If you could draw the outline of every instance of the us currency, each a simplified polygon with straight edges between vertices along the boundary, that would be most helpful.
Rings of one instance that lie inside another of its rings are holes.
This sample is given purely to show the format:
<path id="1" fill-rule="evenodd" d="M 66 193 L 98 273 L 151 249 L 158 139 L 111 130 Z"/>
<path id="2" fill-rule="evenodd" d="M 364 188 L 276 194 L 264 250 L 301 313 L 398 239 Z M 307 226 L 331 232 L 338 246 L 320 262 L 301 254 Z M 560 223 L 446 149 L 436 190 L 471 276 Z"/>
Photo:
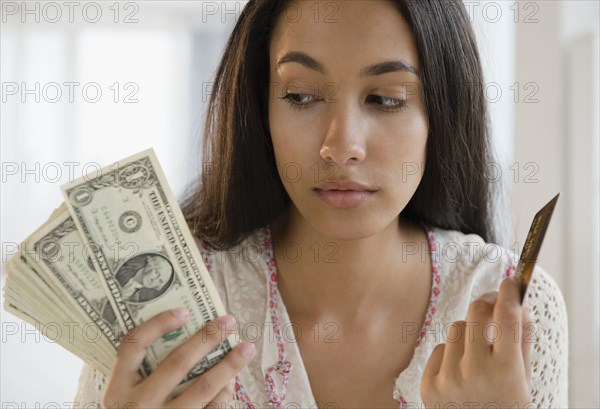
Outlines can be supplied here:
<path id="1" fill-rule="evenodd" d="M 140 371 L 148 376 L 172 349 L 193 335 L 209 321 L 226 313 L 179 207 L 167 183 L 153 150 L 149 149 L 100 170 L 94 177 L 86 176 L 62 187 L 66 203 L 83 240 L 91 250 L 91 260 L 115 313 L 115 318 L 125 333 L 160 312 L 177 307 L 185 307 L 189 312 L 189 318 L 184 326 L 163 336 L 148 349 Z M 177 390 L 182 390 L 188 382 L 215 365 L 236 344 L 236 337 L 230 336 L 193 367 Z"/>
<path id="2" fill-rule="evenodd" d="M 115 315 L 106 293 L 91 262 L 90 251 L 86 246 L 80 235 L 72 218 L 65 206 L 56 216 L 31 238 L 31 246 L 36 258 L 36 263 L 41 266 L 47 273 L 49 280 L 68 295 L 66 299 L 74 305 L 85 318 L 85 322 L 93 322 L 101 331 L 105 338 L 115 352 L 118 347 L 123 334 L 120 327 L 116 322 Z"/>
<path id="3" fill-rule="evenodd" d="M 12 259 L 7 267 L 10 272 L 4 289 L 5 309 L 37 328 L 54 329 L 55 335 L 51 339 L 108 375 L 122 333 L 119 326 L 106 320 L 107 310 L 112 310 L 104 290 L 91 266 L 85 256 L 84 246 L 66 206 L 61 206 L 46 223 L 24 241 L 17 256 Z"/>

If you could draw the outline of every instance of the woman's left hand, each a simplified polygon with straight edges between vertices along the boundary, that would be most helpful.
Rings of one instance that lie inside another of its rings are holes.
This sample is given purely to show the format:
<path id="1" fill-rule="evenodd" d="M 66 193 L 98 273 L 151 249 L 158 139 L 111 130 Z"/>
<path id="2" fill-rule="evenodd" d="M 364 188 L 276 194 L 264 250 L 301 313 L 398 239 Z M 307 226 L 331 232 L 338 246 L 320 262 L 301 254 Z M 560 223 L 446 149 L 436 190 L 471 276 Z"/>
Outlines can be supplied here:
<path id="1" fill-rule="evenodd" d="M 441 407 L 451 403 L 455 407 L 480 408 L 487 407 L 518 408 L 531 407 L 530 379 L 531 367 L 529 360 L 530 343 L 528 340 L 530 321 L 527 305 L 520 305 L 520 285 L 515 278 L 507 278 L 502 282 L 499 292 L 491 292 L 485 294 L 470 304 L 467 315 L 467 321 L 457 321 L 452 324 L 448 332 L 447 343 L 436 345 L 425 368 L 421 383 L 421 398 L 427 408 Z"/>

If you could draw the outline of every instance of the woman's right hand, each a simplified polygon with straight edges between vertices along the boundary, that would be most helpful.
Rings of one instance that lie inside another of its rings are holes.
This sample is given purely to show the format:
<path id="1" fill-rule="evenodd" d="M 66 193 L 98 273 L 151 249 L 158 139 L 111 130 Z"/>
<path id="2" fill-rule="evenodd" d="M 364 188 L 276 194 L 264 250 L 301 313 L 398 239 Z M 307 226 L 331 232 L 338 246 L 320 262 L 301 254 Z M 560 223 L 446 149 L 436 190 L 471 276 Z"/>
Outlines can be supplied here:
<path id="1" fill-rule="evenodd" d="M 182 326 L 188 318 L 188 311 L 181 308 L 163 312 L 148 320 L 124 337 L 117 354 L 104 398 L 104 405 L 108 408 L 188 408 L 222 407 L 228 404 L 233 394 L 229 381 L 254 358 L 255 352 L 254 345 L 243 340 L 217 364 L 201 375 L 179 395 L 174 399 L 169 398 L 171 393 L 191 369 L 205 356 L 235 330 L 235 320 L 230 316 L 221 317 L 204 326 L 201 330 L 172 351 L 148 377 L 144 378 L 139 371 L 148 347 L 161 336 Z"/>

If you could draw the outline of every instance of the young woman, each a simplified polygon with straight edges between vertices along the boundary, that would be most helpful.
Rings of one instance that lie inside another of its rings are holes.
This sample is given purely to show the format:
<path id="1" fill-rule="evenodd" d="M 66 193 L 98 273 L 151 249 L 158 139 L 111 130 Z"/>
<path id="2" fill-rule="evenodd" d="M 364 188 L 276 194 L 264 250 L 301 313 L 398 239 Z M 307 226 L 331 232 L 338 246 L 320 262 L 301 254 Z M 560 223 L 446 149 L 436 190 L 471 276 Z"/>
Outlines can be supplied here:
<path id="1" fill-rule="evenodd" d="M 336 1 L 332 2 L 252 0 L 247 3 L 228 42 L 216 76 L 205 129 L 204 163 L 211 163 L 183 207 L 209 271 L 231 316 L 218 321 L 247 339 L 173 401 L 167 397 L 191 367 L 223 339 L 200 332 L 177 349 L 145 380 L 137 373 L 146 345 L 185 322 L 185 311 L 167 311 L 142 324 L 136 334 L 139 342 L 122 345 L 109 379 L 87 367 L 82 375 L 78 400 L 120 407 L 132 401 L 139 407 L 225 407 L 234 393 L 238 407 L 317 408 L 471 407 L 567 407 L 567 360 L 566 315 L 561 293 L 552 279 L 537 265 L 523 306 L 519 301 L 519 286 L 512 277 L 516 260 L 497 241 L 494 217 L 497 190 L 486 171 L 493 158 L 490 146 L 481 67 L 473 32 L 461 0 Z"/>

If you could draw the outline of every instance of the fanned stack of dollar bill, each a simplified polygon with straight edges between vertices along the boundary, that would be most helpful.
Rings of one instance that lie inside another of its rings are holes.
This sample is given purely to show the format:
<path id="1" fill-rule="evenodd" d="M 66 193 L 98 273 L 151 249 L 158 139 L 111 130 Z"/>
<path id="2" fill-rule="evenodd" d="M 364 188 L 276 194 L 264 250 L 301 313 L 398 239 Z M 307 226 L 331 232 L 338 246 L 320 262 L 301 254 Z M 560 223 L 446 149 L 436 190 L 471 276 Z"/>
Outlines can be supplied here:
<path id="1" fill-rule="evenodd" d="M 149 375 L 171 350 L 194 334 L 208 321 L 225 314 L 225 310 L 205 267 L 202 258 L 152 149 L 148 149 L 105 168 L 91 176 L 85 176 L 61 187 L 66 202 L 53 212 L 47 222 L 27 238 L 7 266 L 9 273 L 4 287 L 5 309 L 27 322 L 52 334 L 44 334 L 104 373 L 108 375 L 123 335 L 159 312 L 182 306 L 189 310 L 190 317 L 184 326 L 163 336 L 150 347 L 140 370 L 145 376 Z M 182 391 L 188 382 L 214 365 L 236 344 L 236 338 L 231 336 L 194 367 L 176 390 Z"/>

